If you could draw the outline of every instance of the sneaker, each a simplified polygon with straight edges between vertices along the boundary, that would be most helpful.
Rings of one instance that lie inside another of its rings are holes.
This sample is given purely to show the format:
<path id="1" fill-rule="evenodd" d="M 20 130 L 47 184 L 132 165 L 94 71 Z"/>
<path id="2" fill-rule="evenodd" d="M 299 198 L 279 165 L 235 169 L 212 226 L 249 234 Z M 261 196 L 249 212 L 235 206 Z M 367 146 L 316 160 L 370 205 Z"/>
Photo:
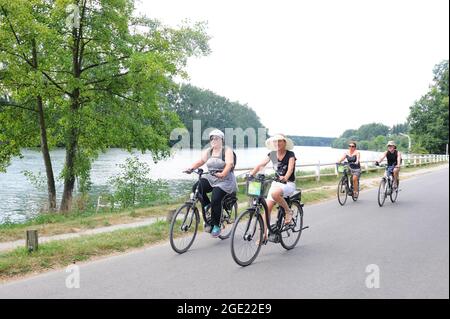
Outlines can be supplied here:
<path id="1" fill-rule="evenodd" d="M 211 233 L 212 237 L 216 238 L 220 235 L 221 231 L 221 228 L 218 226 L 214 225 Z"/>

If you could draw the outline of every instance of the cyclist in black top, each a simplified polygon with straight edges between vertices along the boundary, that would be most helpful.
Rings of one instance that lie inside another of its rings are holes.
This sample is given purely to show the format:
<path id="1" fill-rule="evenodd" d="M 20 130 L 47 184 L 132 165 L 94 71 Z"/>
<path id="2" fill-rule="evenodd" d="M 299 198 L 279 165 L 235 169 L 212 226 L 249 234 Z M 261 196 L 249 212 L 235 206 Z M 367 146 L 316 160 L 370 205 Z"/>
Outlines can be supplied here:
<path id="1" fill-rule="evenodd" d="M 379 160 L 375 162 L 375 165 L 377 165 L 385 159 L 383 158 L 387 158 L 388 165 L 387 163 L 388 168 L 387 168 L 390 173 L 393 173 L 394 179 L 394 189 L 398 188 L 399 182 L 399 175 L 402 159 L 401 154 L 397 149 L 397 147 L 394 141 L 389 141 L 387 144 L 387 151 L 385 151 Z"/>
<path id="2" fill-rule="evenodd" d="M 266 147 L 271 150 L 260 164 L 258 164 L 250 173 L 253 177 L 270 162 L 272 162 L 276 175 L 279 178 L 280 182 L 273 182 L 268 192 L 267 203 L 269 215 L 277 202 L 286 212 L 285 223 L 289 225 L 292 221 L 293 214 L 284 198 L 284 197 L 288 197 L 294 193 L 296 189 L 295 178 L 295 168 L 296 158 L 294 152 L 291 151 L 294 146 L 293 141 L 282 134 L 277 134 L 266 140 Z M 264 228 L 264 239 L 267 240 L 267 222 L 263 214 Z"/>
<path id="3" fill-rule="evenodd" d="M 351 141 L 348 146 L 349 146 L 349 150 L 342 156 L 338 162 L 339 163 L 346 159 L 349 164 L 350 172 L 352 176 L 354 197 L 358 197 L 359 195 L 359 179 L 361 174 L 360 157 L 360 153 L 356 148 L 356 142 L 352 141 Z"/>

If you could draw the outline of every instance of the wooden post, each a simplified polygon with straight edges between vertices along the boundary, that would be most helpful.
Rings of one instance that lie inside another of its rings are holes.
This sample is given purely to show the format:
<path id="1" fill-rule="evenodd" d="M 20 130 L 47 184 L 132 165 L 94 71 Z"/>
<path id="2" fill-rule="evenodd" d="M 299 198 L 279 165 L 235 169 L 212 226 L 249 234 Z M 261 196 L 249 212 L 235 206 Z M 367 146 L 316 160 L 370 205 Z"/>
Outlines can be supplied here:
<path id="1" fill-rule="evenodd" d="M 177 210 L 171 210 L 167 213 L 166 218 L 166 222 L 170 223 L 171 222 L 176 211 Z"/>
<path id="2" fill-rule="evenodd" d="M 26 249 L 30 252 L 39 250 L 38 249 L 38 234 L 37 230 L 27 230 L 26 233 Z"/>

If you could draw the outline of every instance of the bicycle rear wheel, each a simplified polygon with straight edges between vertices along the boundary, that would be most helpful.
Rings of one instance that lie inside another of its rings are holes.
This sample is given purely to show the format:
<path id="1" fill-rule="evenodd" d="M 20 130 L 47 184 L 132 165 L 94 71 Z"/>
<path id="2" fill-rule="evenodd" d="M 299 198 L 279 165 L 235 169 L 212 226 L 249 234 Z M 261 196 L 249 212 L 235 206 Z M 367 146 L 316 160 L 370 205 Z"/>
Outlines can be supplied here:
<path id="1" fill-rule="evenodd" d="M 297 244 L 301 236 L 302 231 L 303 227 L 303 210 L 300 204 L 296 202 L 293 202 L 291 208 L 293 212 L 293 226 L 287 228 L 281 232 L 281 246 L 287 250 L 292 250 Z M 282 225 L 284 224 L 284 218 L 283 216 Z"/>
<path id="2" fill-rule="evenodd" d="M 223 218 L 221 226 L 222 228 L 221 235 L 220 233 L 219 238 L 223 240 L 229 238 L 231 234 L 232 229 L 237 217 L 238 211 L 238 206 L 237 201 L 230 209 L 222 208 L 222 214 Z"/>
<path id="3" fill-rule="evenodd" d="M 264 229 L 262 217 L 252 209 L 248 209 L 241 214 L 237 219 L 231 233 L 231 251 L 234 261 L 239 265 L 244 267 L 250 265 L 255 260 L 259 253 L 263 242 L 263 233 Z"/>
<path id="4" fill-rule="evenodd" d="M 180 254 L 185 253 L 192 245 L 196 237 L 197 232 L 200 218 L 197 207 L 193 207 L 192 204 L 186 203 L 177 210 L 172 219 L 170 227 L 170 242 L 172 249 L 176 252 Z"/>
<path id="5" fill-rule="evenodd" d="M 338 185 L 337 194 L 339 204 L 342 206 L 346 204 L 348 194 L 347 193 L 347 181 L 345 177 L 343 177 L 340 181 Z"/>
<path id="6" fill-rule="evenodd" d="M 392 203 L 396 202 L 398 195 L 398 184 L 397 186 L 394 191 L 394 189 L 391 190 L 390 199 Z M 393 182 L 392 183 L 393 185 Z"/>
<path id="7" fill-rule="evenodd" d="M 383 178 L 380 182 L 378 192 L 378 203 L 381 208 L 384 204 L 387 196 L 386 192 L 387 190 L 387 183 L 386 179 Z"/>

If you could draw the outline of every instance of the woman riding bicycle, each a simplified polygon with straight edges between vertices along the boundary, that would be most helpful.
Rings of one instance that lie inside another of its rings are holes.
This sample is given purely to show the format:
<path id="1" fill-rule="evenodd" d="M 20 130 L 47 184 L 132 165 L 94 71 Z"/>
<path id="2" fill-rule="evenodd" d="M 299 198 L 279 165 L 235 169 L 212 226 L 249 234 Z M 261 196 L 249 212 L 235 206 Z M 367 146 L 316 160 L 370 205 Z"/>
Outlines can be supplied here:
<path id="1" fill-rule="evenodd" d="M 357 198 L 359 194 L 359 179 L 361 174 L 360 157 L 360 153 L 357 149 L 356 142 L 353 141 L 348 144 L 349 150 L 340 158 L 341 159 L 337 162 L 340 163 L 345 160 L 349 163 L 350 172 L 352 176 L 353 186 L 353 195 L 356 199 Z"/>
<path id="2" fill-rule="evenodd" d="M 375 162 L 375 165 L 377 165 L 385 159 L 383 158 L 387 158 L 387 168 L 388 172 L 393 174 L 394 178 L 393 188 L 395 189 L 398 188 L 399 182 L 399 177 L 400 167 L 402 160 L 401 154 L 397 149 L 397 147 L 394 141 L 389 141 L 387 144 L 387 151 L 385 151 L 379 160 Z"/>
<path id="3" fill-rule="evenodd" d="M 295 180 L 295 168 L 296 158 L 294 152 L 291 151 L 294 145 L 291 139 L 287 138 L 282 134 L 277 134 L 266 140 L 266 147 L 271 150 L 260 164 L 259 164 L 251 171 L 250 175 L 254 176 L 270 162 L 272 162 L 276 175 L 279 180 L 272 183 L 268 193 L 267 201 L 268 213 L 271 213 L 276 202 L 285 210 L 285 224 L 290 224 L 292 221 L 293 213 L 284 198 L 288 197 L 294 193 L 296 189 Z M 264 228 L 264 240 L 267 240 L 267 222 L 263 214 Z"/>
<path id="4" fill-rule="evenodd" d="M 209 137 L 210 143 L 210 147 L 202 151 L 201 158 L 185 171 L 189 173 L 205 164 L 210 172 L 215 172 L 217 173 L 204 175 L 200 181 L 201 202 L 205 210 L 211 209 L 211 225 L 205 225 L 205 231 L 209 232 L 212 226 L 211 233 L 213 237 L 218 237 L 221 232 L 220 222 L 222 209 L 222 200 L 226 195 L 237 191 L 237 185 L 236 178 L 233 172 L 234 166 L 234 154 L 232 149 L 224 146 L 224 133 L 217 129 L 210 132 Z M 193 187 L 193 190 L 197 189 L 198 181 Z M 211 192 L 211 201 L 206 194 Z"/>

